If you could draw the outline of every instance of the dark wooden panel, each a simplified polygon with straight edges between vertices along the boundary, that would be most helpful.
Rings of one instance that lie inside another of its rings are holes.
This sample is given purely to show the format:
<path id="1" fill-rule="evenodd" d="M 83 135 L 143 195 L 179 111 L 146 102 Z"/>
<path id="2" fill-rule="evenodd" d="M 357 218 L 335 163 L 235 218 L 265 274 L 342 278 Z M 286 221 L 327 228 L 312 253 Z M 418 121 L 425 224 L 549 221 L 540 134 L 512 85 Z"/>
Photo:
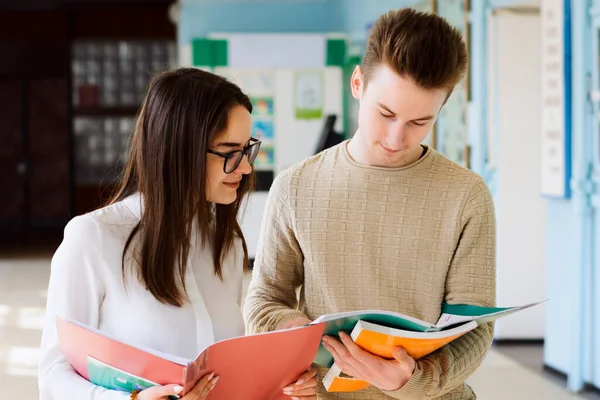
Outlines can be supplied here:
<path id="1" fill-rule="evenodd" d="M 38 42 L 18 41 L 0 43 L 0 49 L 2 56 L 0 59 L 0 75 L 16 75 L 34 77 L 68 77 L 70 70 L 69 56 L 70 52 L 68 42 Z"/>
<path id="2" fill-rule="evenodd" d="M 88 184 L 86 185 L 77 185 L 75 188 L 75 214 L 80 215 L 97 209 L 105 205 L 113 194 L 117 189 L 117 185 L 105 184 Z"/>
<path id="3" fill-rule="evenodd" d="M 169 4 L 175 0 L 0 0 L 0 10 L 9 11 L 20 11 L 49 10 L 96 7 L 101 6 L 122 6 L 125 4 L 132 4 L 141 6 L 145 6 L 157 4 Z"/>
<path id="4" fill-rule="evenodd" d="M 17 169 L 22 157 L 22 144 L 21 139 L 23 121 L 22 92 L 22 85 L 20 81 L 0 79 L 0 172 L 0 227 L 0 231 L 11 231 L 19 229 L 23 223 L 24 213 L 23 177 Z"/>
<path id="5" fill-rule="evenodd" d="M 111 191 L 108 187 L 71 188 L 70 94 L 69 83 L 71 65 L 70 42 L 79 39 L 139 40 L 150 39 L 176 39 L 176 28 L 168 19 L 168 0 L 0 0 L 0 10 L 13 9 L 21 11 L 0 11 L 0 172 L 0 243 L 7 243 L 6 237 L 22 244 L 47 234 L 62 233 L 61 223 L 71 217 L 70 212 L 84 212 L 99 207 Z M 16 171 L 19 161 L 26 161 L 27 167 L 22 175 Z M 22 11 L 29 8 L 46 9 L 42 11 Z M 117 112 L 128 114 L 134 111 L 122 109 Z M 94 113 L 98 110 L 79 110 Z M 76 200 L 76 204 L 70 204 L 70 199 Z"/>
<path id="6" fill-rule="evenodd" d="M 21 70 L 20 68 L 21 64 L 20 55 L 22 52 L 22 45 L 12 42 L 6 40 L 4 41 L 0 40 L 0 54 L 3 56 L 0 56 L 0 76 L 5 75 L 11 76 L 15 76 L 21 74 Z M 3 105 L 0 103 L 0 107 Z"/>
<path id="7" fill-rule="evenodd" d="M 68 13 L 65 11 L 18 11 L 13 12 L 0 12 L 0 40 L 45 42 L 54 41 L 67 41 L 69 36 L 68 23 Z"/>
<path id="8" fill-rule="evenodd" d="M 30 177 L 31 222 L 40 225 L 52 225 L 68 219 L 69 215 L 69 194 L 70 188 L 69 159 L 69 138 L 70 126 L 68 110 L 69 98 L 68 79 L 39 79 L 30 81 L 28 93 L 29 115 L 29 157 L 31 166 Z"/>
<path id="9" fill-rule="evenodd" d="M 96 117 L 135 117 L 139 111 L 139 107 L 123 106 L 117 106 L 113 107 L 78 107 L 73 110 L 73 116 Z"/>
<path id="10" fill-rule="evenodd" d="M 130 4 L 128 7 L 110 8 L 100 8 L 93 10 L 85 9 L 72 11 L 73 19 L 73 39 L 152 39 L 176 39 L 176 26 L 168 19 L 168 7 L 163 5 L 146 7 L 141 6 L 133 8 Z"/>
<path id="11" fill-rule="evenodd" d="M 7 75 L 53 76 L 60 75 L 66 76 L 69 72 L 70 66 L 70 53 L 68 44 L 69 38 L 69 20 L 67 11 L 41 11 L 37 12 L 0 12 L 0 74 Z"/>

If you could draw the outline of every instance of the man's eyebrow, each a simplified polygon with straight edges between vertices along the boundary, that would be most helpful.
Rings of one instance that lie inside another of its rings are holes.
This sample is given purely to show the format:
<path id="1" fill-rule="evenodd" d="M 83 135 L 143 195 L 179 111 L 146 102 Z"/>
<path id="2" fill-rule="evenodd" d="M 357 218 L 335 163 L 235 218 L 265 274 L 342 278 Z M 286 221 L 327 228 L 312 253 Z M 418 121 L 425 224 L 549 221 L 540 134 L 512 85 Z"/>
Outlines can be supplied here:
<path id="1" fill-rule="evenodd" d="M 390 113 L 394 115 L 396 114 L 388 108 L 388 107 L 381 103 L 377 102 L 376 104 L 381 108 Z"/>
<path id="2" fill-rule="evenodd" d="M 393 115 L 395 115 L 395 113 L 386 106 L 384 104 L 377 102 L 377 105 L 381 108 L 387 112 L 388 112 Z M 426 121 L 434 119 L 434 116 L 430 115 L 427 116 L 411 120 L 414 121 Z"/>
<path id="3" fill-rule="evenodd" d="M 412 120 L 415 121 L 425 121 L 434 119 L 434 117 L 430 115 L 428 116 Z"/>

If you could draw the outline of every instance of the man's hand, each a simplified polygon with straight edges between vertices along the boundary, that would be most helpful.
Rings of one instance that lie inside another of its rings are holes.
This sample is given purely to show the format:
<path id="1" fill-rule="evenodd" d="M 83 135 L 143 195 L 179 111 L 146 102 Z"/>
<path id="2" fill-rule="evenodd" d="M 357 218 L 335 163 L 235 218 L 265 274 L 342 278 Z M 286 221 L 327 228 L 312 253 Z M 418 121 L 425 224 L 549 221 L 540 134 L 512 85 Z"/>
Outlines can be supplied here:
<path id="1" fill-rule="evenodd" d="M 292 319 L 287 321 L 283 324 L 281 325 L 280 329 L 287 329 L 296 327 L 300 327 L 311 323 L 312 321 L 309 319 L 305 317 L 300 317 L 298 318 Z"/>
<path id="2" fill-rule="evenodd" d="M 336 364 L 342 371 L 342 372 L 355 378 L 363 380 L 385 391 L 394 391 L 403 387 L 411 378 L 417 363 L 413 358 L 409 356 L 403 348 L 399 347 L 393 352 L 394 360 L 388 360 L 371 354 L 365 351 L 353 342 L 349 335 L 340 332 L 341 343 L 332 337 L 328 336 L 324 336 L 323 341 L 324 346 L 332 355 Z"/>

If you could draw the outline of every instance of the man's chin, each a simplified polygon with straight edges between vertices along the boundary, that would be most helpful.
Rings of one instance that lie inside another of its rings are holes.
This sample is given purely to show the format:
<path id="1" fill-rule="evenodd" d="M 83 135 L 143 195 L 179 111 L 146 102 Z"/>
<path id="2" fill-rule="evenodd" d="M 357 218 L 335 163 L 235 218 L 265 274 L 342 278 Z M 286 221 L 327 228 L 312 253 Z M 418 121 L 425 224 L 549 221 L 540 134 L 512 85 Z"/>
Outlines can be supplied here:
<path id="1" fill-rule="evenodd" d="M 378 165 L 379 164 L 384 167 L 393 168 L 403 167 L 412 164 L 415 160 L 410 160 L 412 151 L 409 149 L 403 149 L 399 151 L 395 152 L 389 152 L 380 147 L 380 151 L 377 152 Z"/>

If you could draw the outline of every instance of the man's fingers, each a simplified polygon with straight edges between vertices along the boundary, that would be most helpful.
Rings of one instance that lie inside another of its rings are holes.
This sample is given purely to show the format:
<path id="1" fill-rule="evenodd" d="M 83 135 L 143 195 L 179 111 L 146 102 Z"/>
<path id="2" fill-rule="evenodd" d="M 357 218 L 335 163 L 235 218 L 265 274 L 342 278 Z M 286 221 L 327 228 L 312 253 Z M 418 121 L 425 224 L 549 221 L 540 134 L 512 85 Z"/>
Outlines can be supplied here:
<path id="1" fill-rule="evenodd" d="M 327 338 L 326 343 L 327 343 L 334 348 L 340 359 L 358 373 L 362 375 L 362 371 L 366 371 L 370 367 L 361 360 L 355 357 L 349 350 L 345 344 L 335 339 L 331 338 Z"/>
<path id="2" fill-rule="evenodd" d="M 365 351 L 357 345 L 354 342 L 351 337 L 344 332 L 340 332 L 339 335 L 342 342 L 348 351 L 350 355 L 363 364 L 368 367 L 370 363 L 375 361 L 375 357 L 371 354 Z"/>
<path id="3" fill-rule="evenodd" d="M 329 344 L 329 341 L 323 341 L 323 345 L 331 354 L 334 358 L 340 359 L 341 357 L 339 353 L 338 352 L 338 347 L 333 345 Z"/>
<path id="4" fill-rule="evenodd" d="M 400 347 L 396 347 L 393 352 L 393 357 L 397 360 L 401 362 L 406 360 L 409 356 L 410 357 L 404 348 Z"/>
<path id="5" fill-rule="evenodd" d="M 333 338 L 329 337 L 325 337 L 323 341 L 323 343 L 329 346 L 335 350 L 337 354 L 343 357 L 347 357 L 351 356 L 348 350 L 344 344 L 337 340 Z"/>
<path id="6" fill-rule="evenodd" d="M 328 351 L 332 354 L 335 364 L 340 368 L 342 372 L 349 375 L 353 377 L 359 377 L 359 371 L 354 365 L 349 362 L 349 357 L 351 360 L 351 356 L 345 357 L 340 356 L 336 349 L 324 342 L 324 345 Z"/>

